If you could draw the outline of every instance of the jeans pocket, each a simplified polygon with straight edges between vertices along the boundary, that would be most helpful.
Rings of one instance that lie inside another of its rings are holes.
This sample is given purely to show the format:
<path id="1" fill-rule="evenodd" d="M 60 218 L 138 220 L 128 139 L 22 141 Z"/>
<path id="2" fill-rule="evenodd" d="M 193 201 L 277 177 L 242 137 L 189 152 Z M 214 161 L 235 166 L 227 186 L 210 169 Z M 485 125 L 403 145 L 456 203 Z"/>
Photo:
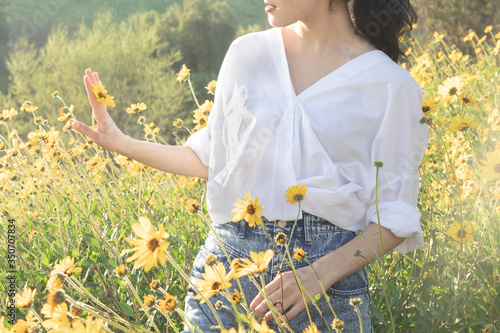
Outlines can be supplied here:
<path id="1" fill-rule="evenodd" d="M 355 297 L 360 295 L 369 291 L 369 283 L 366 268 L 360 270 L 333 284 L 326 292 L 331 296 L 342 296 Z"/>

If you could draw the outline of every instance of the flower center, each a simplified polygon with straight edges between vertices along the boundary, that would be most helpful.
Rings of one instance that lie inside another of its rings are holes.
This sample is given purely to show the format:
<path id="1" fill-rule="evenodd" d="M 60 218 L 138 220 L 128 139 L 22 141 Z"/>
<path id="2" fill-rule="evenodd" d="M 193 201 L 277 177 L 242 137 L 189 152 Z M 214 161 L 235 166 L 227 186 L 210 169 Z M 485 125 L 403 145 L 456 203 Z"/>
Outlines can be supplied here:
<path id="1" fill-rule="evenodd" d="M 423 106 L 422 109 L 424 113 L 424 114 L 430 111 L 430 107 L 428 106 Z"/>
<path id="2" fill-rule="evenodd" d="M 157 239 L 155 238 L 154 238 L 149 241 L 148 240 L 147 246 L 148 244 L 148 249 L 152 252 L 153 252 L 159 247 L 159 243 Z"/>
<path id="3" fill-rule="evenodd" d="M 218 292 L 221 288 L 221 283 L 217 281 L 214 281 L 212 285 L 212 290 Z"/>
<path id="4" fill-rule="evenodd" d="M 464 131 L 468 129 L 470 127 L 468 123 L 461 123 L 462 127 L 460 130 L 460 131 Z"/>
<path id="5" fill-rule="evenodd" d="M 201 118 L 199 122 L 201 125 L 205 124 L 205 119 Z"/>
<path id="6" fill-rule="evenodd" d="M 500 164 L 496 164 L 494 170 L 496 173 L 500 173 Z"/>
<path id="7" fill-rule="evenodd" d="M 449 95 L 452 96 L 457 94 L 458 89 L 456 87 L 452 87 L 449 91 Z"/>
<path id="8" fill-rule="evenodd" d="M 457 237 L 461 239 L 465 238 L 467 235 L 467 231 L 463 230 L 465 229 L 459 229 L 461 230 L 457 231 Z"/>
<path id="9" fill-rule="evenodd" d="M 105 99 L 106 95 L 104 93 L 100 92 L 98 94 L 99 98 Z"/>
<path id="10" fill-rule="evenodd" d="M 470 103 L 470 100 L 469 99 L 464 97 L 463 100 L 464 103 L 466 104 Z"/>
<path id="11" fill-rule="evenodd" d="M 247 213 L 251 215 L 255 214 L 255 207 L 252 205 L 248 205 L 246 211 Z"/>

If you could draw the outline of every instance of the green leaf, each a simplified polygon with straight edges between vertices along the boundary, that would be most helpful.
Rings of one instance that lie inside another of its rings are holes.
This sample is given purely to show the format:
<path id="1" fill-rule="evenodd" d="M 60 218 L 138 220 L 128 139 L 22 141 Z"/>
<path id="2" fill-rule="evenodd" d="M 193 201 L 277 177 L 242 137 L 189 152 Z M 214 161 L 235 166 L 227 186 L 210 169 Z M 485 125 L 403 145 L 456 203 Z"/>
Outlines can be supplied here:
<path id="1" fill-rule="evenodd" d="M 126 282 L 120 279 L 117 279 L 115 282 L 119 285 L 123 287 L 126 287 Z"/>
<path id="2" fill-rule="evenodd" d="M 429 308 L 430 313 L 434 318 L 439 320 L 443 322 L 446 322 L 447 320 L 447 315 L 446 311 L 440 308 Z"/>
<path id="3" fill-rule="evenodd" d="M 242 321 L 248 324 L 250 324 L 250 322 L 246 315 L 242 313 L 238 312 L 237 311 L 237 315 L 240 319 Z"/>
<path id="4" fill-rule="evenodd" d="M 123 311 L 125 315 L 129 316 L 133 316 L 135 314 L 133 308 L 129 305 L 125 303 L 121 303 L 120 301 L 119 305 L 122 310 Z"/>
<path id="5" fill-rule="evenodd" d="M 46 253 L 43 253 L 42 256 L 42 261 L 41 261 L 43 265 L 50 268 L 50 263 Z"/>
<path id="6" fill-rule="evenodd" d="M 401 293 L 400 289 L 396 289 L 395 293 L 392 295 L 391 302 L 391 306 L 392 306 L 399 300 Z"/>
<path id="7" fill-rule="evenodd" d="M 385 321 L 384 314 L 376 308 L 372 306 L 371 311 L 376 318 L 381 322 L 384 323 Z"/>

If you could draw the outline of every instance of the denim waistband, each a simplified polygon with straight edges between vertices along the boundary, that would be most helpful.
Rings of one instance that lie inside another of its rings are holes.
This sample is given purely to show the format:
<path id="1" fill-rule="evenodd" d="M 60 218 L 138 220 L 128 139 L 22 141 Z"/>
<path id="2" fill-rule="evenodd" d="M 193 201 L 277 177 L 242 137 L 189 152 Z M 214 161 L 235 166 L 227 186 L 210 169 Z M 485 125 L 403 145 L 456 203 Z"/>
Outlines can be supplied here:
<path id="1" fill-rule="evenodd" d="M 343 229 L 320 217 L 310 214 L 306 212 L 302 212 L 302 218 L 297 220 L 294 233 L 303 233 L 305 245 L 312 245 L 312 233 L 331 232 L 352 232 Z M 270 234 L 275 234 L 279 231 L 290 231 L 296 220 L 289 221 L 275 220 L 269 220 L 262 216 L 263 224 Z M 256 225 L 251 228 L 245 220 L 240 220 L 242 221 L 228 223 L 232 226 L 236 228 L 236 232 L 239 238 L 243 240 L 246 236 L 246 233 L 250 230 L 253 232 L 264 232 L 262 226 Z"/>

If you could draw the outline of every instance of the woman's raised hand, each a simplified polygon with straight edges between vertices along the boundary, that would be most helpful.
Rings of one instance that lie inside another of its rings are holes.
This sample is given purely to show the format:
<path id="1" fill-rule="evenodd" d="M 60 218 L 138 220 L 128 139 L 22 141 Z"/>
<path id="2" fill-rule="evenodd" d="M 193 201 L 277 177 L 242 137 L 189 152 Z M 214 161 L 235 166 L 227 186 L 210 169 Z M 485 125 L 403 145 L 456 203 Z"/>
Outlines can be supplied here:
<path id="1" fill-rule="evenodd" d="M 97 73 L 87 69 L 84 78 L 84 83 L 87 93 L 90 105 L 91 105 L 94 117 L 97 123 L 97 129 L 93 130 L 87 125 L 77 121 L 73 122 L 73 128 L 77 131 L 87 136 L 104 149 L 112 151 L 118 151 L 122 140 L 126 137 L 117 126 L 107 111 L 107 106 L 100 102 L 98 102 L 92 90 L 92 84 L 98 85 L 100 81 Z"/>

